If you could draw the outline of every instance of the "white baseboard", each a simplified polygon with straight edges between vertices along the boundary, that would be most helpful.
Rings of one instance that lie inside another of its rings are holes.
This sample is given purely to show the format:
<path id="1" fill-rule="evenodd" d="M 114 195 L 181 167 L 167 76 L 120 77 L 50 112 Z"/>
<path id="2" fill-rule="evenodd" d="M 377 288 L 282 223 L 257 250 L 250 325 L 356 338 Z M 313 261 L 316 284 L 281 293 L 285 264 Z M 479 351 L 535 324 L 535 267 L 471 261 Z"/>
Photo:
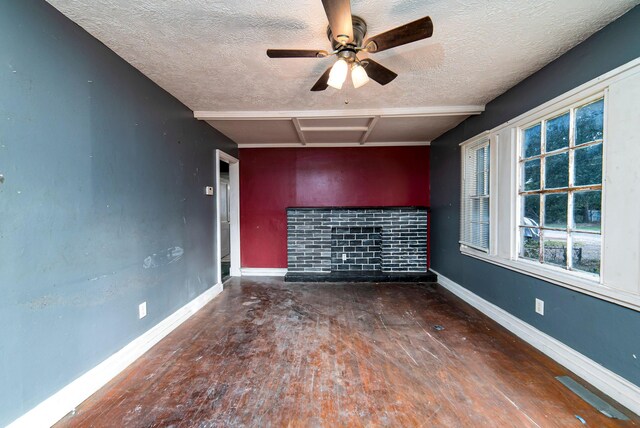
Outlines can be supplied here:
<path id="1" fill-rule="evenodd" d="M 222 284 L 218 283 L 204 292 L 169 316 L 98 365 L 64 387 L 59 391 L 10 424 L 7 428 L 29 428 L 50 427 L 58 421 L 106 384 L 167 335 L 223 291 Z"/>
<path id="2" fill-rule="evenodd" d="M 477 309 L 513 333 L 585 380 L 637 414 L 640 414 L 640 387 L 632 383 L 554 338 L 548 335 L 477 295 L 432 269 L 438 276 L 438 283 L 451 292 Z"/>
<path id="3" fill-rule="evenodd" d="M 272 276 L 281 277 L 285 276 L 287 272 L 287 268 L 241 268 L 241 272 L 242 276 Z"/>

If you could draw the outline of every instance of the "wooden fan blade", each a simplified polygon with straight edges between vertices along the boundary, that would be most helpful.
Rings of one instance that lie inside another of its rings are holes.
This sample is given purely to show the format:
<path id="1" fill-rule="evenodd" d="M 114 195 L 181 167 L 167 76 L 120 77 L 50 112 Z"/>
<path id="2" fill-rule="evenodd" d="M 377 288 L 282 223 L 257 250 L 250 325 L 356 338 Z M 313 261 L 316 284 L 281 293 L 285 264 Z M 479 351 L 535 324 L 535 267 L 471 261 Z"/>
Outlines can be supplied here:
<path id="1" fill-rule="evenodd" d="M 267 49 L 267 56 L 271 58 L 323 58 L 328 56 L 328 52 L 323 50 L 306 50 L 284 49 Z"/>
<path id="2" fill-rule="evenodd" d="M 353 33 L 353 28 L 350 3 L 350 0 L 322 0 L 323 5 L 326 13 L 333 38 L 340 43 L 345 44 L 354 40 Z"/>
<path id="3" fill-rule="evenodd" d="M 367 40 L 364 45 L 366 51 L 371 52 L 378 52 L 427 38 L 432 36 L 433 32 L 433 24 L 431 18 L 428 16 L 412 22 L 372 37 Z"/>
<path id="4" fill-rule="evenodd" d="M 314 85 L 311 89 L 311 91 L 323 91 L 327 89 L 328 87 L 328 81 L 330 72 L 332 68 L 333 67 L 329 67 L 323 74 L 320 78 Z"/>
<path id="5" fill-rule="evenodd" d="M 390 70 L 376 62 L 368 58 L 361 61 L 361 63 L 365 70 L 369 78 L 377 82 L 381 85 L 385 85 L 389 83 L 395 79 L 398 75 L 394 72 Z"/>

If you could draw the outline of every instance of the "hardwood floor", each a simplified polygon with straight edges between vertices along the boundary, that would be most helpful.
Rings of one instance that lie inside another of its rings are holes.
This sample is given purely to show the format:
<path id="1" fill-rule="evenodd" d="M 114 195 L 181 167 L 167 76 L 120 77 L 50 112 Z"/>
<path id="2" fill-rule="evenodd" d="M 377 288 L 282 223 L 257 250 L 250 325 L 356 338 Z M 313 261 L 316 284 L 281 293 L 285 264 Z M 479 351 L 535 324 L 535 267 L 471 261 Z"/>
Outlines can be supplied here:
<path id="1" fill-rule="evenodd" d="M 77 409 L 76 414 L 65 417 L 57 427 L 156 427 L 289 426 L 294 427 L 381 426 L 404 427 L 547 427 L 584 426 L 575 415 L 593 427 L 640 425 L 639 417 L 607 399 L 632 419 L 624 422 L 604 416 L 564 387 L 554 376 L 570 375 L 586 386 L 585 382 L 442 289 L 426 284 L 298 284 L 270 278 L 234 279 L 228 281 L 224 292 Z"/>

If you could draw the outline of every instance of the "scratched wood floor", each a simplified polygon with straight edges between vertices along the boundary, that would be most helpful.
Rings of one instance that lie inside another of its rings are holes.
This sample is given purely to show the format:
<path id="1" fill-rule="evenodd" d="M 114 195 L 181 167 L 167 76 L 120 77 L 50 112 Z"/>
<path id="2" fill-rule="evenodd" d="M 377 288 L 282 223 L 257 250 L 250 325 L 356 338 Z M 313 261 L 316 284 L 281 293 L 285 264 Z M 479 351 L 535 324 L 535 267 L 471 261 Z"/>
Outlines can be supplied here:
<path id="1" fill-rule="evenodd" d="M 640 419 L 619 405 L 615 405 L 633 419 L 626 422 L 609 419 L 592 408 L 555 380 L 554 376 L 572 374 L 447 292 L 429 284 L 293 284 L 270 278 L 234 279 L 228 282 L 224 292 L 150 351 L 56 426 L 63 427 L 264 427 L 275 426 L 302 427 L 378 426 L 401 427 L 557 427 L 584 426 L 575 416 L 581 416 L 590 427 L 639 426 Z"/>

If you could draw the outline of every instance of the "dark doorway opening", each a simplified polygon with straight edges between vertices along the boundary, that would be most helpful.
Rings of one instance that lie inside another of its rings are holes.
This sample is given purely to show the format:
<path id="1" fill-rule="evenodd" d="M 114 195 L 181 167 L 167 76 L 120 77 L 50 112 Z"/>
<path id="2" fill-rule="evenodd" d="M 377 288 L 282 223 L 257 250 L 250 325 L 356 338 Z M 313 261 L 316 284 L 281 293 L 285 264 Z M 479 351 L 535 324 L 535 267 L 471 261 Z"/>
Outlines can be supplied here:
<path id="1" fill-rule="evenodd" d="M 220 219 L 220 238 L 221 276 L 223 284 L 230 276 L 230 267 L 231 263 L 230 252 L 230 189 L 229 163 L 223 161 L 219 161 L 220 175 L 219 187 Z"/>

